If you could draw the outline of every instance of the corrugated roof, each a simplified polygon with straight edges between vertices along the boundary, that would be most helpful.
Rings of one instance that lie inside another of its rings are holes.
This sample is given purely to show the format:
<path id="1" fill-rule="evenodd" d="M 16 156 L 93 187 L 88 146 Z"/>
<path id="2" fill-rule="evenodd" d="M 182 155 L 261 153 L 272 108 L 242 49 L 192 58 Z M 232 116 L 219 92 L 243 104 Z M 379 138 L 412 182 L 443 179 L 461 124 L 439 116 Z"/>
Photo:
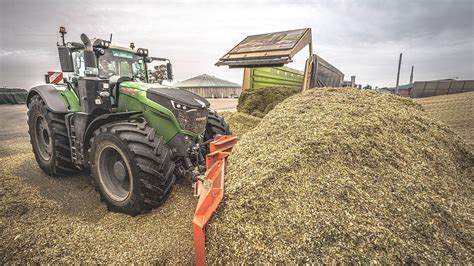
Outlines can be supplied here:
<path id="1" fill-rule="evenodd" d="M 234 88 L 239 88 L 242 86 L 241 85 L 225 80 L 212 76 L 205 74 L 204 74 L 197 76 L 172 85 L 179 88 L 227 88 L 225 87 Z"/>

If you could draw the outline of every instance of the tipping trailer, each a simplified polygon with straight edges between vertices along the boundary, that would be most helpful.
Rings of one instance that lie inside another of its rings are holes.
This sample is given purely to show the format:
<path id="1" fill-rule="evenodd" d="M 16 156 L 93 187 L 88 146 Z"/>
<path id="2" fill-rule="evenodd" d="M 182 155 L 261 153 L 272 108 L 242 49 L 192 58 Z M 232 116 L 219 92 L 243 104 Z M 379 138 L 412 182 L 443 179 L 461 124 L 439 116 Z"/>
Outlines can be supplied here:
<path id="1" fill-rule="evenodd" d="M 243 91 L 249 88 L 261 87 L 267 84 L 270 86 L 299 86 L 304 90 L 315 87 L 340 87 L 343 81 L 344 75 L 341 71 L 319 56 L 313 53 L 312 48 L 312 36 L 310 28 L 301 29 L 270 33 L 254 35 L 248 36 L 216 62 L 216 66 L 229 66 L 229 68 L 244 68 Z M 310 53 L 306 62 L 302 81 L 296 70 L 282 68 L 284 65 L 293 61 L 293 57 L 307 45 Z M 288 74 L 295 76 L 290 78 Z"/>

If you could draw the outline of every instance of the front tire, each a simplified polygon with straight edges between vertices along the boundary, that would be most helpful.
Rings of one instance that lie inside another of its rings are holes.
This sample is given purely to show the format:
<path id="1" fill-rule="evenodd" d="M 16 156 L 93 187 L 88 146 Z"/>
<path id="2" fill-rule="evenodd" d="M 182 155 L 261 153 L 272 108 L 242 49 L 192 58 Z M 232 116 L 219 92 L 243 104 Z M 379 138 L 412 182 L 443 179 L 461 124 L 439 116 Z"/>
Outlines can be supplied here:
<path id="1" fill-rule="evenodd" d="M 230 130 L 229 124 L 225 121 L 223 117 L 219 115 L 216 111 L 209 111 L 207 120 L 206 129 L 204 135 L 204 142 L 213 139 L 218 135 L 230 135 L 232 134 Z M 209 144 L 207 144 L 204 148 L 202 153 L 203 155 L 204 156 L 209 153 Z"/>
<path id="2" fill-rule="evenodd" d="M 30 140 L 36 160 L 41 169 L 47 174 L 51 176 L 59 176 L 71 174 L 78 171 L 72 162 L 68 133 L 65 123 L 64 114 L 54 113 L 48 110 L 43 100 L 39 95 L 35 95 L 31 99 L 28 105 L 28 121 Z"/>
<path id="3" fill-rule="evenodd" d="M 145 213 L 159 206 L 166 200 L 170 193 L 175 180 L 173 172 L 175 165 L 171 159 L 172 153 L 162 138 L 156 134 L 156 130 L 147 125 L 143 118 L 133 120 L 116 122 L 104 125 L 95 131 L 90 143 L 91 171 L 96 188 L 107 205 L 108 209 L 115 212 L 125 213 L 133 216 L 138 214 Z"/>

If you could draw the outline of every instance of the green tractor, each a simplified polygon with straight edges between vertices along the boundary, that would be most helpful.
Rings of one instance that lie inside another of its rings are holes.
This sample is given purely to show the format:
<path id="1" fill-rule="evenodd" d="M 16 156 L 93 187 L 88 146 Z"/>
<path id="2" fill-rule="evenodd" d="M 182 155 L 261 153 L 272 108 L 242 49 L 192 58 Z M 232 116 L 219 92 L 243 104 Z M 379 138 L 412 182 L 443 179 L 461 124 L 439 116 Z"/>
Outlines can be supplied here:
<path id="1" fill-rule="evenodd" d="M 29 134 L 36 161 L 45 173 L 52 176 L 62 176 L 89 168 L 97 190 L 110 211 L 135 215 L 147 212 L 163 203 L 169 196 L 176 178 L 188 178 L 194 182 L 199 181 L 206 171 L 204 158 L 208 151 L 210 142 L 218 135 L 230 135 L 229 125 L 216 112 L 209 110 L 209 103 L 206 99 L 187 91 L 151 82 L 147 65 L 153 61 L 166 61 L 166 79 L 172 80 L 172 70 L 170 60 L 163 58 L 149 57 L 147 49 L 112 46 L 109 41 L 98 39 L 89 39 L 85 34 L 81 35 L 81 42 L 65 42 L 64 37 L 66 30 L 61 26 L 62 43 L 57 43 L 62 72 L 69 76 L 63 79 L 61 84 L 44 84 L 31 89 L 27 97 Z"/>

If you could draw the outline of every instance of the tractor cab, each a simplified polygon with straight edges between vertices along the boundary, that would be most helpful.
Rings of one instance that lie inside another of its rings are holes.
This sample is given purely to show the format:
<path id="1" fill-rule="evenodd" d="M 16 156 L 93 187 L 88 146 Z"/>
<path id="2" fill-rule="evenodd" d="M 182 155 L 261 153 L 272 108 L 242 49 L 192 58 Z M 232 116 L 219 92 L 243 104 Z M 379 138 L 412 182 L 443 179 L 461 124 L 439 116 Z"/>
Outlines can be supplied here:
<path id="1" fill-rule="evenodd" d="M 78 79 L 93 75 L 103 80 L 108 80 L 111 96 L 112 106 L 117 108 L 119 94 L 118 91 L 120 83 L 126 81 L 130 81 L 144 83 L 157 83 L 161 84 L 164 80 L 173 80 L 172 67 L 168 58 L 148 57 L 148 49 L 142 48 L 134 49 L 133 43 L 131 43 L 131 48 L 111 45 L 110 42 L 99 39 L 93 39 L 89 41 L 93 44 L 92 48 L 95 55 L 95 60 L 89 59 L 91 66 L 86 67 L 86 50 L 84 44 L 73 42 L 64 43 L 58 46 L 59 55 L 63 72 L 70 73 L 68 79 L 69 84 L 75 90 L 77 95 L 79 95 L 78 86 L 79 88 Z M 165 60 L 166 64 L 158 65 L 155 64 L 155 71 L 148 69 L 148 64 Z"/>
<path id="2" fill-rule="evenodd" d="M 145 59 L 142 57 L 137 55 L 136 52 L 131 49 L 110 45 L 108 49 L 104 49 L 104 54 L 97 58 L 97 76 L 101 79 L 108 80 L 111 95 L 112 107 L 117 107 L 119 94 L 118 93 L 118 87 L 122 81 L 130 81 L 148 83 L 148 76 L 147 76 Z M 74 71 L 70 77 L 71 84 L 74 88 L 78 88 L 78 79 L 86 77 L 86 71 L 84 53 L 84 49 L 72 50 L 71 57 Z"/>
<path id="3" fill-rule="evenodd" d="M 98 76 L 102 78 L 108 79 L 113 76 L 126 76 L 137 82 L 147 82 L 144 59 L 136 54 L 133 50 L 121 47 L 111 45 L 108 49 L 104 50 L 104 54 L 98 58 Z M 72 59 L 74 67 L 74 76 L 83 77 L 85 76 L 84 54 L 84 50 L 77 50 L 72 52 Z"/>

